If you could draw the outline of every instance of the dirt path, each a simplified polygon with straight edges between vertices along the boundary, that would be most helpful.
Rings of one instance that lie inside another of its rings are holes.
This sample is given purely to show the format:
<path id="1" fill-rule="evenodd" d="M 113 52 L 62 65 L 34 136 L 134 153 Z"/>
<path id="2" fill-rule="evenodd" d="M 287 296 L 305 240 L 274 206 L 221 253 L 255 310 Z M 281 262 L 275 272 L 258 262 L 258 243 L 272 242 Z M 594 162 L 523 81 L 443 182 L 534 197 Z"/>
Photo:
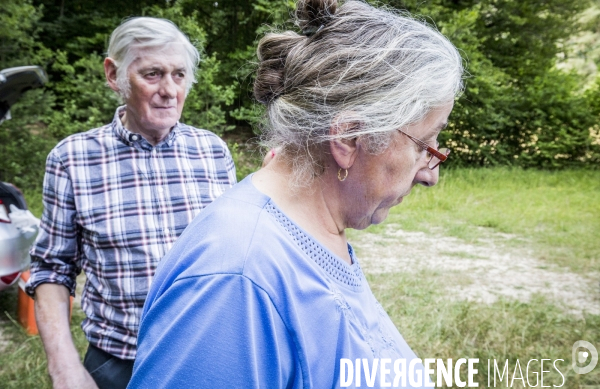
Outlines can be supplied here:
<path id="1" fill-rule="evenodd" d="M 533 252 L 519 244 L 518 248 L 507 243 L 517 237 L 506 234 L 491 233 L 474 244 L 467 243 L 459 239 L 420 232 L 406 232 L 393 225 L 388 225 L 384 234 L 375 234 L 364 232 L 357 233 L 351 241 L 357 251 L 363 268 L 368 272 L 415 272 L 425 269 L 438 270 L 455 282 L 445 282 L 449 298 L 464 299 L 487 303 L 491 303 L 501 296 L 527 301 L 535 294 L 544 295 L 561 306 L 568 312 L 579 315 L 584 312 L 600 314 L 600 274 L 591 274 L 586 277 L 535 258 Z"/>
<path id="2" fill-rule="evenodd" d="M 468 243 L 456 238 L 418 232 L 406 232 L 393 225 L 388 225 L 384 233 L 378 234 L 363 232 L 355 233 L 351 242 L 357 251 L 362 267 L 368 272 L 417 272 L 424 269 L 436 270 L 443 274 L 447 291 L 446 295 L 453 299 L 464 299 L 492 304 L 500 296 L 527 301 L 535 294 L 544 295 L 561 306 L 568 312 L 579 315 L 584 312 L 600 314 L 600 274 L 592 274 L 585 277 L 537 259 L 532 251 L 526 248 L 527 244 L 513 245 L 507 244 L 516 237 L 505 234 L 491 233 L 484 239 L 480 239 L 477 244 Z M 79 308 L 80 293 L 86 278 L 81 275 L 78 279 L 78 290 L 75 305 Z M 0 353 L 6 346 L 8 340 L 3 338 L 2 327 L 0 325 Z"/>

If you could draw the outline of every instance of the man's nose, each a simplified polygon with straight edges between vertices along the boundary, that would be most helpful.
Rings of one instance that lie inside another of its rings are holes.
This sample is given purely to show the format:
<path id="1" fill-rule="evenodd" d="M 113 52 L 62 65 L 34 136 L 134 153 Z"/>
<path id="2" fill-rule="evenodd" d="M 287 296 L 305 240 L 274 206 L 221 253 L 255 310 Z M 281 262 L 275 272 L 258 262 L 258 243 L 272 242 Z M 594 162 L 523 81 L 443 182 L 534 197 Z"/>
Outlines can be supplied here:
<path id="1" fill-rule="evenodd" d="M 171 99 L 176 97 L 177 91 L 177 85 L 170 74 L 167 74 L 161 79 L 159 91 L 160 96 L 166 98 Z"/>
<path id="2" fill-rule="evenodd" d="M 423 185 L 429 187 L 434 185 L 438 182 L 439 176 L 439 166 L 432 170 L 426 165 L 418 171 L 415 176 L 414 183 Z"/>

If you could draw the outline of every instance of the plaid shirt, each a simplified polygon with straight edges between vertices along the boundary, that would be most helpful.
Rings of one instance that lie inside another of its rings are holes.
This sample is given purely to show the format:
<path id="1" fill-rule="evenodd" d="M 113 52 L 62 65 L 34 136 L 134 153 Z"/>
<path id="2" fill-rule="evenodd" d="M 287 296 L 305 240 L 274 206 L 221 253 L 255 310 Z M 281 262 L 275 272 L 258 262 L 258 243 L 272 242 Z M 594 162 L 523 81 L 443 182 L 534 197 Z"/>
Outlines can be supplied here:
<path id="1" fill-rule="evenodd" d="M 235 167 L 227 146 L 220 138 L 210 132 L 177 123 L 165 140 L 155 146 L 124 128 L 119 118 L 125 107 L 119 107 L 111 124 L 66 138 L 53 149 L 47 159 L 43 192 L 44 208 L 39 235 L 31 251 L 32 260 L 31 276 L 26 289 L 31 296 L 37 286 L 43 283 L 63 284 L 74 296 L 77 276 L 83 268 L 87 278 L 82 295 L 82 307 L 86 315 L 82 328 L 91 344 L 121 359 L 135 359 L 136 341 L 142 308 L 157 265 L 177 238 L 200 211 L 236 182 Z"/>

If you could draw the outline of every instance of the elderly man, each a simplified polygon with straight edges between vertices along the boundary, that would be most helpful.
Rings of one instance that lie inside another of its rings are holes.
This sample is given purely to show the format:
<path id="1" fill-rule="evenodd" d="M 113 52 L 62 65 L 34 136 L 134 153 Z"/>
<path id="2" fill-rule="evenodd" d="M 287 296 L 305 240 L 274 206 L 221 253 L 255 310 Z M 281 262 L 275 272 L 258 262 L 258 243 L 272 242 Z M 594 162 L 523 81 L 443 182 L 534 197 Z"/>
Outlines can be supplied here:
<path id="1" fill-rule="evenodd" d="M 158 262 L 186 227 L 202 209 L 236 182 L 235 168 L 226 144 L 214 134 L 179 123 L 186 96 L 192 85 L 199 57 L 198 51 L 173 23 L 166 20 L 144 17 L 127 20 L 113 32 L 104 66 L 107 83 L 127 104 L 117 109 L 112 124 L 68 137 L 57 145 L 48 156 L 44 184 L 44 210 L 39 237 L 31 251 L 33 260 L 27 292 L 35 298 L 36 319 L 48 359 L 48 371 L 56 388 L 124 388 L 129 381 L 136 352 L 136 341 L 141 311 Z M 73 343 L 69 328 L 69 295 L 75 295 L 76 277 L 83 270 L 87 278 L 82 294 L 82 307 L 86 315 L 82 327 L 90 344 L 82 365 Z"/>

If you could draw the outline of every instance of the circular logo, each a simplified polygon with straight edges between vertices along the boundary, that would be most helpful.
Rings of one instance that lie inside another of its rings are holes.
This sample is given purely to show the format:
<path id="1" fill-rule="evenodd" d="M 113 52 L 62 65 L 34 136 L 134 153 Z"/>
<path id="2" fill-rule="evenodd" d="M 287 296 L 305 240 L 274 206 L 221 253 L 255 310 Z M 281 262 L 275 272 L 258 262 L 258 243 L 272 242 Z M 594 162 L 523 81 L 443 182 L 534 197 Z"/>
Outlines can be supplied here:
<path id="1" fill-rule="evenodd" d="M 575 373 L 580 374 L 584 374 L 588 373 L 593 370 L 596 366 L 598 362 L 598 353 L 595 347 L 591 343 L 586 341 L 581 340 L 573 343 L 572 354 L 572 366 Z M 577 364 L 582 364 L 586 363 L 586 360 L 590 362 L 585 366 L 580 366 Z M 579 350 L 581 349 L 586 349 L 587 351 Z"/>

